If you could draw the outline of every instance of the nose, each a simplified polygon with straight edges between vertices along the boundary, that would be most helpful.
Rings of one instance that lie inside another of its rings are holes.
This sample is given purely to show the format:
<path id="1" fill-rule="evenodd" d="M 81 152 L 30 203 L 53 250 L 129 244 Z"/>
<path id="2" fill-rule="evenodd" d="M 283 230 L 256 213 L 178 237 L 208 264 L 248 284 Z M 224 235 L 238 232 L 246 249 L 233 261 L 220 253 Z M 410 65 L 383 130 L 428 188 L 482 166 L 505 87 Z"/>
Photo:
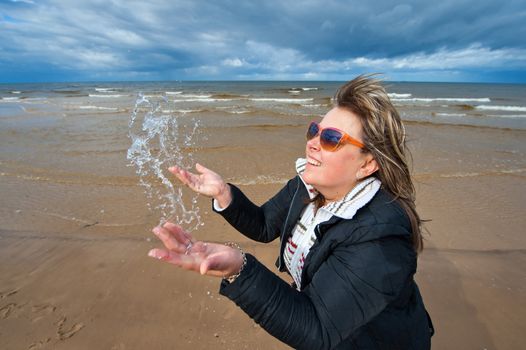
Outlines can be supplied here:
<path id="1" fill-rule="evenodd" d="M 319 133 L 317 136 L 307 141 L 307 149 L 313 151 L 319 151 L 320 149 L 320 138 Z"/>

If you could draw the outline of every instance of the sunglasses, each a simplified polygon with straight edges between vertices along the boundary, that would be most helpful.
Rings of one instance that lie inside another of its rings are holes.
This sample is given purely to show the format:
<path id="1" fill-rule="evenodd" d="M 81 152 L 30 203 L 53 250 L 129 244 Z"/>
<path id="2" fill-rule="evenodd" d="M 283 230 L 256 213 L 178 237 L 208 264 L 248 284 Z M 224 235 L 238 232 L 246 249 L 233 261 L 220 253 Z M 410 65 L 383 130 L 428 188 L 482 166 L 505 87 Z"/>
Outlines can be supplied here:
<path id="1" fill-rule="evenodd" d="M 320 144 L 323 149 L 327 151 L 333 152 L 337 150 L 345 144 L 351 144 L 362 149 L 366 146 L 361 142 L 355 139 L 346 133 L 338 129 L 329 127 L 325 128 L 321 128 L 318 123 L 313 121 L 309 125 L 306 136 L 308 141 L 312 139 L 319 135 L 320 135 Z"/>

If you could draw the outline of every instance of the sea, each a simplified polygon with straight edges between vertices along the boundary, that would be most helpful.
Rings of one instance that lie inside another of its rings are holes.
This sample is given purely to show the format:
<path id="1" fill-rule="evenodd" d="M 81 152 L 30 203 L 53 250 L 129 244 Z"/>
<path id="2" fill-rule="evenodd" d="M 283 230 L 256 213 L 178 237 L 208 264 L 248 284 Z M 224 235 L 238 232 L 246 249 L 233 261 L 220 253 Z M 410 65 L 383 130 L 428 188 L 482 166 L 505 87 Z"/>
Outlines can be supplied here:
<path id="1" fill-rule="evenodd" d="M 170 107 L 164 112 L 205 119 L 209 116 L 249 120 L 263 118 L 269 123 L 278 122 L 281 117 L 311 118 L 322 115 L 330 108 L 332 95 L 343 82 L 297 81 L 168 81 L 162 82 L 27 83 L 21 84 L 0 84 L 0 127 L 5 127 L 7 123 L 23 123 L 26 116 L 34 116 L 26 122 L 36 126 L 56 117 L 82 116 L 95 118 L 110 115 L 129 116 L 139 95 L 164 99 Z M 386 87 L 392 101 L 405 121 L 417 123 L 448 124 L 468 126 L 511 129 L 526 129 L 526 84 L 445 83 L 385 82 Z"/>

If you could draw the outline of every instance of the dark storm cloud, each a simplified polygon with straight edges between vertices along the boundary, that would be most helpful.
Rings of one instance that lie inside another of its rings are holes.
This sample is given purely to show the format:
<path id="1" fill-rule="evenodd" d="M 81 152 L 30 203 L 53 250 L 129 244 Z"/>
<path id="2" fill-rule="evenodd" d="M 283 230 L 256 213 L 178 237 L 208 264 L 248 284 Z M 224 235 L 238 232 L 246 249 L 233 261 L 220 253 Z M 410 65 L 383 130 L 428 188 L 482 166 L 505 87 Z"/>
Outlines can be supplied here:
<path id="1" fill-rule="evenodd" d="M 77 1 L 61 0 L 37 1 L 0 1 L 0 81 L 48 80 L 53 71 L 53 80 L 162 79 L 343 79 L 363 71 L 383 71 L 392 79 L 425 80 L 481 80 L 498 77 L 505 81 L 524 76 L 526 66 L 526 5 L 520 1 L 499 2 L 495 1 L 411 1 L 403 3 L 388 1 L 199 1 Z"/>

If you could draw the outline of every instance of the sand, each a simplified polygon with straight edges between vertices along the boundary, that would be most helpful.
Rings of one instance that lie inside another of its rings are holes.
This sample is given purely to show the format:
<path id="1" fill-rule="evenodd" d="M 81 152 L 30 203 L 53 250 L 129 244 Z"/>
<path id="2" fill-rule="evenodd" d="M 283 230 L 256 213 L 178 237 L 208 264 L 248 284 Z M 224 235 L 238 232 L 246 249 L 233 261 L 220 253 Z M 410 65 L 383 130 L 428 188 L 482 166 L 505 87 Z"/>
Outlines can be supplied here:
<path id="1" fill-rule="evenodd" d="M 37 132 L 32 128 L 2 131 L 0 235 L 0 349 L 284 349 L 289 348 L 266 333 L 231 302 L 218 294 L 219 279 L 184 271 L 147 257 L 150 248 L 159 246 L 150 230 L 158 223 L 158 216 L 146 208 L 143 188 L 139 186 L 133 169 L 126 166 L 126 150 L 130 144 L 125 134 L 86 134 L 66 125 Z M 416 278 L 437 331 L 432 341 L 434 349 L 519 349 L 526 340 L 526 251 L 524 199 L 526 195 L 526 132 L 500 129 L 433 125 L 413 123 L 408 125 L 418 197 L 418 209 L 423 217 L 430 220 Z M 218 128 L 205 125 L 203 132 L 210 135 L 195 154 L 196 159 L 238 185 L 257 203 L 262 203 L 279 189 L 283 181 L 293 175 L 293 161 L 303 153 L 303 126 Z M 276 272 L 274 262 L 278 252 L 277 241 L 267 245 L 254 243 L 240 235 L 211 210 L 208 198 L 198 198 L 204 225 L 194 234 L 202 240 L 236 241 Z M 121 117 L 109 122 L 120 123 L 125 131 L 126 119 Z"/>

